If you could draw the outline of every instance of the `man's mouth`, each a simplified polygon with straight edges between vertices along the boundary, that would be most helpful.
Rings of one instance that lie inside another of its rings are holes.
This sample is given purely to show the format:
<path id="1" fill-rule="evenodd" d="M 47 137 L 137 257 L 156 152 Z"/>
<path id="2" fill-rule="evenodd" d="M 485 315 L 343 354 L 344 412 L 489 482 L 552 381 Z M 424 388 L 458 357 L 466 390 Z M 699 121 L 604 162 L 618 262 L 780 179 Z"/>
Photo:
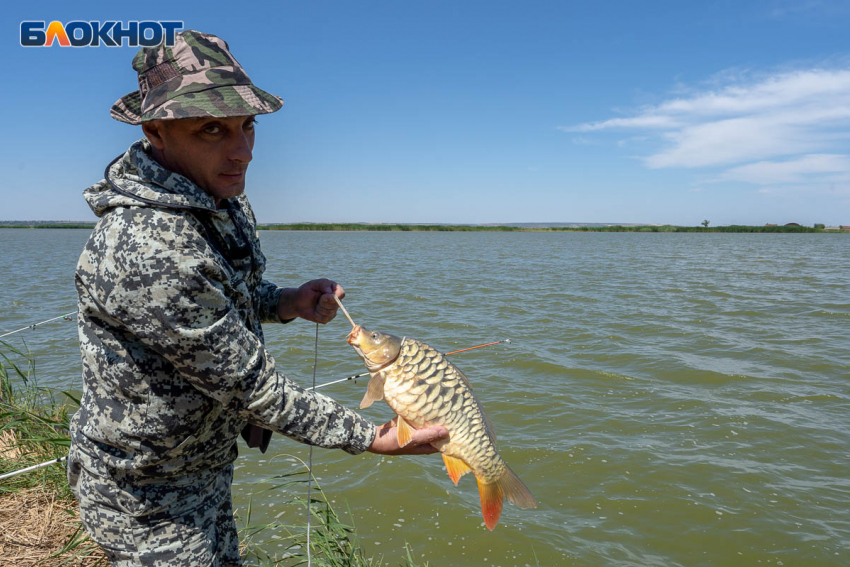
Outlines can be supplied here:
<path id="1" fill-rule="evenodd" d="M 245 174 L 245 170 L 241 172 L 231 173 L 221 173 L 220 175 L 225 178 L 229 180 L 235 181 L 239 180 L 243 178 Z"/>

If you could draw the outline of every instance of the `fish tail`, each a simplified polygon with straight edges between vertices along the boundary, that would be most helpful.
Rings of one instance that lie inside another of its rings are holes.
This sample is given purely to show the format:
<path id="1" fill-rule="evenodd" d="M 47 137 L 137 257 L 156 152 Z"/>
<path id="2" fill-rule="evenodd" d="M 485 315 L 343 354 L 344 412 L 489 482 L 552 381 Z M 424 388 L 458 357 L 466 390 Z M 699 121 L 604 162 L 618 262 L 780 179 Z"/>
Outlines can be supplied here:
<path id="1" fill-rule="evenodd" d="M 479 493 L 481 504 L 482 514 L 485 524 L 490 531 L 494 529 L 498 522 L 502 509 L 504 496 L 499 482 L 485 483 L 479 477 L 478 482 Z"/>
<path id="2" fill-rule="evenodd" d="M 513 504 L 521 508 L 537 508 L 537 503 L 527 487 L 510 468 L 506 466 L 505 470 L 498 481 L 506 498 Z"/>
<path id="3" fill-rule="evenodd" d="M 503 499 L 507 498 L 510 503 L 522 508 L 536 508 L 537 504 L 529 490 L 511 469 L 506 466 L 500 477 L 493 482 L 487 483 L 477 478 L 482 511 L 485 524 L 491 532 L 499 521 L 503 505 Z"/>

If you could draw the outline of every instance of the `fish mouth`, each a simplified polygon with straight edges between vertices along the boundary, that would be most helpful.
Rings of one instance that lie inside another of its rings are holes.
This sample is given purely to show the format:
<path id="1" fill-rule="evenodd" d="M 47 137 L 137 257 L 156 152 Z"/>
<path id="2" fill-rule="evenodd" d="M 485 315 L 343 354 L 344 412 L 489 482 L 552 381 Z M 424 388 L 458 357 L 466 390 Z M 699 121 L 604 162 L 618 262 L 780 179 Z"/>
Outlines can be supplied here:
<path id="1" fill-rule="evenodd" d="M 363 328 L 359 325 L 355 325 L 351 332 L 348 334 L 346 339 L 348 344 L 356 347 L 359 343 L 360 334 Z"/>

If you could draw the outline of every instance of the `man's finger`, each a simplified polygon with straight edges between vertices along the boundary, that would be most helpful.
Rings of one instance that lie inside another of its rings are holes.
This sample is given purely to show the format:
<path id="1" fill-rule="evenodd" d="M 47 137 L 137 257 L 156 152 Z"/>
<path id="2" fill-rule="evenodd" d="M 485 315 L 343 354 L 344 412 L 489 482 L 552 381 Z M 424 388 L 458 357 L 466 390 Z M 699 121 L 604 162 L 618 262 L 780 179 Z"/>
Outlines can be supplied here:
<path id="1" fill-rule="evenodd" d="M 335 288 L 338 284 L 330 279 L 322 278 L 314 281 L 314 288 L 321 292 L 323 294 L 334 294 Z"/>
<path id="2" fill-rule="evenodd" d="M 334 298 L 334 294 L 327 293 L 320 296 L 318 306 L 329 311 L 336 312 L 338 308 L 338 304 Z"/>
<path id="3" fill-rule="evenodd" d="M 426 445 L 441 439 L 448 437 L 448 430 L 443 427 L 430 427 L 417 430 L 413 437 L 412 442 L 417 445 Z"/>

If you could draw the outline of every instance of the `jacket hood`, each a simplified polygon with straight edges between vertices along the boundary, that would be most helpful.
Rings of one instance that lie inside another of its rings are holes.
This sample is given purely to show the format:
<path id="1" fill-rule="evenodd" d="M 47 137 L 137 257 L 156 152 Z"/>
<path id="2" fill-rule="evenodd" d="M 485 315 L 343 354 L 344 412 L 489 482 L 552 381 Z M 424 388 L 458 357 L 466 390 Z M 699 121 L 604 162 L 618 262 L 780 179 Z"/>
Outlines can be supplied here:
<path id="1" fill-rule="evenodd" d="M 83 193 L 85 199 L 97 217 L 102 217 L 110 208 L 131 206 L 142 207 L 154 207 L 216 211 L 215 203 L 213 198 L 187 178 L 164 168 L 152 158 L 150 142 L 144 138 L 131 145 L 128 151 L 107 167 L 106 178 L 86 189 Z"/>

